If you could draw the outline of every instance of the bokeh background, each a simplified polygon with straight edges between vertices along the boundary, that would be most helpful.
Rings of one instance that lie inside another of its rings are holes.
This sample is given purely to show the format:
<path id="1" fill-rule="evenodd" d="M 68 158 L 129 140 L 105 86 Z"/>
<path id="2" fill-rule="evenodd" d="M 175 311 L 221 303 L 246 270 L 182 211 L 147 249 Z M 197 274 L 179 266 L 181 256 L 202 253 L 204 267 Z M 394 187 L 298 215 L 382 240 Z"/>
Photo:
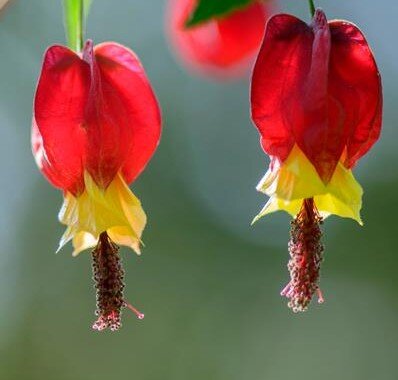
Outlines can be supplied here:
<path id="1" fill-rule="evenodd" d="M 267 168 L 267 159 L 260 149 L 257 134 L 249 118 L 248 77 L 236 83 L 214 83 L 191 75 L 178 65 L 168 46 L 163 25 L 165 2 L 160 0 L 95 0 L 88 21 L 88 36 L 97 41 L 115 40 L 133 48 L 142 59 L 163 108 L 164 131 L 160 148 L 145 172 L 132 188 L 141 199 L 150 219 L 144 237 L 146 247 L 141 259 L 122 249 L 127 278 L 126 296 L 147 315 L 144 321 L 139 321 L 125 311 L 123 329 L 117 333 L 96 333 L 91 330 L 95 305 L 89 253 L 73 260 L 68 247 L 58 256 L 53 253 L 63 229 L 56 219 L 62 196 L 44 180 L 36 168 L 30 150 L 30 129 L 32 100 L 44 50 L 53 43 L 64 43 L 61 0 L 15 0 L 0 17 L 0 243 L 0 379 L 15 380 L 129 379 L 158 380 L 212 379 L 216 380 L 301 379 L 397 380 L 398 320 L 397 190 L 398 52 L 396 46 L 398 5 L 396 0 L 315 1 L 332 18 L 347 18 L 358 24 L 364 31 L 375 52 L 383 78 L 385 93 L 385 114 L 382 138 L 374 149 L 357 167 L 356 176 L 365 189 L 363 215 L 365 225 L 363 229 L 350 220 L 331 218 L 324 224 L 326 251 L 321 284 L 327 302 L 321 306 L 314 303 L 308 313 L 293 315 L 279 295 L 280 288 L 289 280 L 286 266 L 289 216 L 277 213 L 250 228 L 250 221 L 267 199 L 255 191 L 255 186 Z M 307 1 L 280 1 L 280 8 L 308 19 Z"/>

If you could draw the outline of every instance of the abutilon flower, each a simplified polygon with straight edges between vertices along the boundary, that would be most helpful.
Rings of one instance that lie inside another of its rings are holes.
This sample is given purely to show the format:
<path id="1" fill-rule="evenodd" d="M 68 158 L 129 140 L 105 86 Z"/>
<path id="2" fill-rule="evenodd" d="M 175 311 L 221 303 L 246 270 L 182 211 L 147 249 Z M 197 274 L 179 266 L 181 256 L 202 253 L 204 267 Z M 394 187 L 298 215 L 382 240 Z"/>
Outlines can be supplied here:
<path id="1" fill-rule="evenodd" d="M 166 22 L 166 27 L 174 48 L 183 62 L 189 67 L 207 75 L 221 77 L 233 77 L 242 75 L 248 70 L 253 62 L 258 51 L 263 37 L 266 21 L 271 10 L 271 6 L 258 1 L 254 2 L 246 7 L 234 11 L 218 19 L 213 19 L 196 26 L 186 28 L 186 23 L 197 4 L 197 0 L 169 0 Z"/>
<path id="2" fill-rule="evenodd" d="M 66 230 L 59 243 L 59 250 L 69 241 L 73 242 L 75 256 L 85 249 L 92 248 L 94 278 L 97 291 L 97 320 L 92 328 L 99 330 L 109 327 L 113 330 L 119 329 L 121 308 L 127 306 L 142 319 L 143 315 L 123 299 L 123 273 L 118 252 L 118 245 L 128 246 L 140 255 L 141 236 L 146 223 L 146 216 L 139 201 L 127 186 L 142 172 L 157 147 L 161 132 L 161 120 L 159 106 L 141 63 L 135 54 L 124 46 L 111 42 L 103 43 L 95 46 L 88 40 L 81 55 L 63 46 L 53 45 L 46 51 L 34 101 L 32 137 L 32 146 L 35 159 L 41 171 L 51 184 L 63 191 L 64 202 L 59 214 L 59 220 L 66 225 Z"/>
<path id="3" fill-rule="evenodd" d="M 271 197 L 254 221 L 267 214 L 280 210 L 286 211 L 293 217 L 289 250 L 291 258 L 288 267 L 292 278 L 281 294 L 289 299 L 288 305 L 294 312 L 306 310 L 313 295 L 318 292 L 320 302 L 324 302 L 319 287 L 319 273 L 323 250 L 320 225 L 325 218 L 332 214 L 353 219 L 362 224 L 360 213 L 363 190 L 353 176 L 352 169 L 360 158 L 366 154 L 379 137 L 382 119 L 382 94 L 381 79 L 371 49 L 359 28 L 350 22 L 338 20 L 328 22 L 324 13 L 318 8 L 310 25 L 293 16 L 285 14 L 276 15 L 268 21 L 264 40 L 253 72 L 251 92 L 252 118 L 260 133 L 262 147 L 271 159 L 269 170 L 256 188 Z"/>

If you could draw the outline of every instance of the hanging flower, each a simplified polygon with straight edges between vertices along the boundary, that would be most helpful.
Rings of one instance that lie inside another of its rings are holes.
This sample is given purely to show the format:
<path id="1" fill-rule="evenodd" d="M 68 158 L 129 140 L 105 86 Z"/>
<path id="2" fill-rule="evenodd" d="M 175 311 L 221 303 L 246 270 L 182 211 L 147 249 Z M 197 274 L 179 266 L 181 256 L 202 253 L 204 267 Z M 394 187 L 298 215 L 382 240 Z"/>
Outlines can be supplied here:
<path id="1" fill-rule="evenodd" d="M 161 131 L 161 122 L 159 106 L 141 63 L 132 51 L 121 45 L 111 42 L 101 44 L 94 47 L 91 41 L 87 41 L 81 56 L 65 47 L 56 45 L 49 48 L 45 54 L 42 70 L 35 96 L 32 135 L 32 146 L 35 159 L 44 176 L 56 187 L 63 191 L 64 203 L 59 214 L 59 220 L 67 226 L 59 245 L 59 250 L 69 241 L 73 242 L 75 256 L 85 249 L 93 248 L 93 268 L 97 291 L 97 321 L 93 327 L 99 330 L 109 327 L 113 330 L 119 328 L 121 307 L 128 306 L 142 319 L 142 314 L 126 303 L 123 297 L 123 272 L 118 254 L 118 245 L 128 246 L 140 254 L 141 236 L 146 223 L 146 217 L 140 202 L 127 186 L 136 179 L 143 170 L 157 147 Z"/>
<path id="2" fill-rule="evenodd" d="M 284 14 L 274 16 L 268 23 L 263 43 L 253 72 L 251 94 L 252 117 L 261 135 L 261 144 L 264 150 L 271 158 L 269 170 L 256 188 L 271 197 L 254 221 L 269 213 L 280 210 L 288 212 L 293 218 L 289 251 L 291 257 L 288 267 L 292 278 L 281 294 L 289 298 L 289 307 L 296 312 L 306 309 L 314 293 L 318 293 L 320 303 L 324 300 L 318 286 L 320 264 L 323 250 L 320 227 L 323 219 L 332 214 L 353 219 L 362 224 L 360 213 L 362 198 L 362 189 L 353 176 L 352 169 L 360 158 L 369 150 L 379 137 L 382 118 L 382 92 L 380 76 L 372 52 L 361 31 L 352 23 L 340 20 L 327 22 L 326 16 L 321 10 L 317 10 L 310 26 L 293 16 Z"/>
<path id="3" fill-rule="evenodd" d="M 169 0 L 166 24 L 172 44 L 180 57 L 187 65 L 207 75 L 222 77 L 233 77 L 242 75 L 249 69 L 257 54 L 263 37 L 266 21 L 270 11 L 270 5 L 265 5 L 257 0 L 242 9 L 238 9 L 219 19 L 215 19 L 187 29 L 185 25 L 196 5 L 198 0 Z"/>

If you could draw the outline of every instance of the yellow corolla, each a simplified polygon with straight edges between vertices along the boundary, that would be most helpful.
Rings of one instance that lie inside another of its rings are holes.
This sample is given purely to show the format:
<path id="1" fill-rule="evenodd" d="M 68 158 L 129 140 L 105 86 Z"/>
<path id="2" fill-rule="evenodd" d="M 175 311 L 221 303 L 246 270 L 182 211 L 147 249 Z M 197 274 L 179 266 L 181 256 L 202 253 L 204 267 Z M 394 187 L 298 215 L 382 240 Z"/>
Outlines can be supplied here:
<path id="1" fill-rule="evenodd" d="M 67 228 L 60 241 L 59 250 L 71 239 L 74 247 L 73 255 L 76 256 L 82 251 L 96 246 L 101 233 L 106 232 L 112 241 L 117 244 L 127 246 L 131 248 L 139 255 L 140 253 L 141 236 L 146 223 L 146 215 L 141 206 L 141 202 L 138 199 L 131 191 L 120 174 L 117 174 L 109 186 L 105 189 L 100 188 L 95 182 L 89 174 L 85 171 L 84 176 L 85 189 L 83 193 L 76 197 L 68 192 L 65 195 L 63 205 L 59 213 L 59 219 L 61 223 L 65 224 Z"/>
<path id="2" fill-rule="evenodd" d="M 316 207 L 322 217 L 325 218 L 332 214 L 348 218 L 352 218 L 362 225 L 362 221 L 360 215 L 363 191 L 360 185 L 355 179 L 351 170 L 346 168 L 341 162 L 339 162 L 330 181 L 326 185 L 320 178 L 315 168 L 299 148 L 295 146 L 290 153 L 288 157 L 281 165 L 276 161 L 271 164 L 268 171 L 258 184 L 257 190 L 268 195 L 270 198 L 259 214 L 254 218 L 253 223 L 265 215 L 280 210 L 288 212 L 292 217 L 296 217 L 300 210 L 305 199 L 313 198 Z"/>

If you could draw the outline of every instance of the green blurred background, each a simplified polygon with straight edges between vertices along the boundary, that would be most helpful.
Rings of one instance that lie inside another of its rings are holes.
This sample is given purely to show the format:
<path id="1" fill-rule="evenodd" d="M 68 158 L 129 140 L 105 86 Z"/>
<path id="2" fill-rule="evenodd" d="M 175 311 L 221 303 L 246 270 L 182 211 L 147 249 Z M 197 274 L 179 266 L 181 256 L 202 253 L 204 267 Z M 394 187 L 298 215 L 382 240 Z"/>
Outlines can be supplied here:
<path id="1" fill-rule="evenodd" d="M 321 285 L 327 301 L 323 306 L 313 303 L 308 313 L 293 315 L 279 295 L 280 288 L 289 280 L 286 267 L 289 216 L 277 213 L 250 228 L 250 221 L 267 199 L 255 191 L 255 186 L 267 168 L 267 159 L 260 149 L 257 134 L 249 119 L 248 78 L 235 83 L 220 84 L 191 76 L 176 63 L 166 41 L 163 23 L 165 2 L 158 0 L 94 0 L 88 23 L 88 35 L 96 42 L 114 40 L 134 48 L 143 62 L 163 107 L 164 131 L 160 148 L 145 172 L 132 187 L 141 200 L 150 219 L 144 235 L 146 246 L 142 258 L 122 249 L 127 278 L 126 296 L 147 315 L 141 322 L 125 311 L 122 330 L 116 333 L 95 333 L 90 327 L 94 319 L 95 298 L 92 286 L 90 256 L 87 252 L 75 260 L 70 256 L 70 246 L 58 255 L 53 254 L 63 230 L 56 217 L 63 197 L 42 178 L 35 165 L 30 150 L 30 129 L 32 100 L 44 50 L 53 43 L 64 43 L 61 0 L 15 0 L 0 17 L 0 171 L 1 175 L 0 200 L 0 379 L 15 380 L 129 379 L 160 380 L 212 379 L 217 380 L 348 379 L 352 380 L 397 379 L 398 311 L 397 201 L 397 88 L 398 52 L 396 46 L 398 6 L 396 0 L 317 1 L 331 18 L 347 18 L 359 25 L 365 32 L 378 60 L 385 88 L 385 122 L 381 140 L 356 169 L 357 178 L 365 188 L 363 216 L 366 225 L 362 228 L 349 220 L 330 218 L 325 225 L 326 258 L 323 268 Z M 307 1 L 280 1 L 280 8 L 308 19 Z"/>

